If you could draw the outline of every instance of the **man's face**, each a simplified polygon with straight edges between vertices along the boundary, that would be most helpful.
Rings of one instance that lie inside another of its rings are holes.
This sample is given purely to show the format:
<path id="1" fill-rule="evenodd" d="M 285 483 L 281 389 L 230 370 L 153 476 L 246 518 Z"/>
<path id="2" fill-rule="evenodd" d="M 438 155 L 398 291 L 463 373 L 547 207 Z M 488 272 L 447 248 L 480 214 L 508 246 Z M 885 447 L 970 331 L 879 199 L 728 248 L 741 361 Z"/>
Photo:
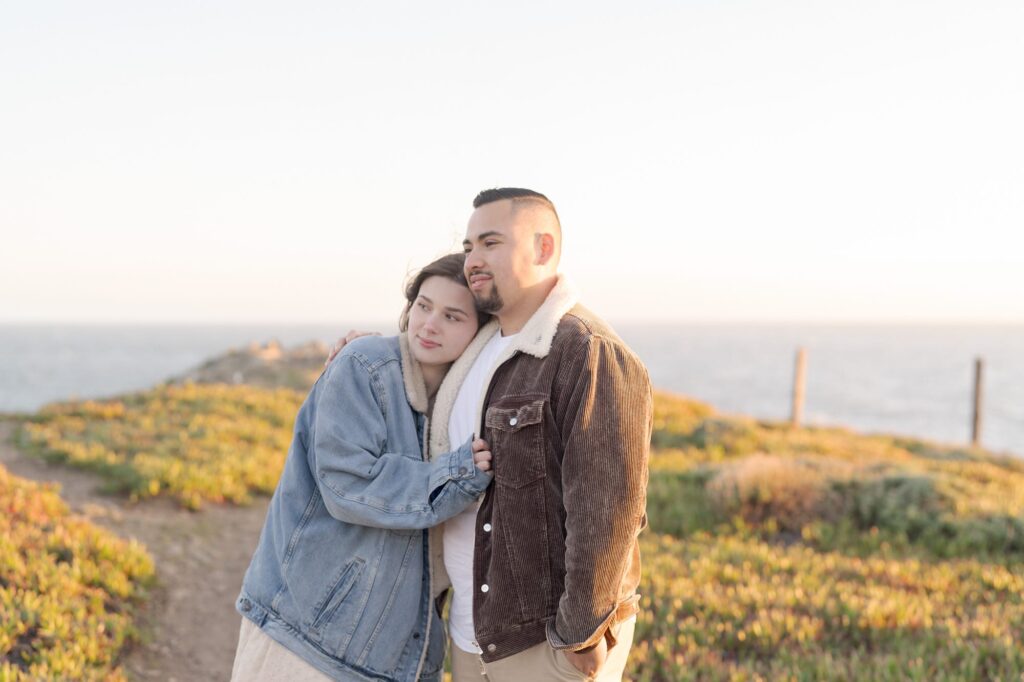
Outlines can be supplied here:
<path id="1" fill-rule="evenodd" d="M 530 211 L 514 212 L 511 200 L 501 200 L 478 207 L 470 217 L 463 245 L 466 255 L 465 274 L 478 307 L 485 312 L 496 313 L 515 306 L 522 297 L 524 290 L 538 282 L 541 276 L 536 267 L 535 236 L 529 219 Z"/>

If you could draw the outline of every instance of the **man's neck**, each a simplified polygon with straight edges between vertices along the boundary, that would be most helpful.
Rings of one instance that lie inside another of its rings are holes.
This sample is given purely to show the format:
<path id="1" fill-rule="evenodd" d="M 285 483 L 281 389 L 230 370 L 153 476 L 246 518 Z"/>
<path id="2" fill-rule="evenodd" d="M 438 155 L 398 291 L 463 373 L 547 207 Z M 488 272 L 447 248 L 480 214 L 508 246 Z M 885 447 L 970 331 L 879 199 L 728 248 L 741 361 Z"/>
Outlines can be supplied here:
<path id="1" fill-rule="evenodd" d="M 525 290 L 521 301 L 513 308 L 503 309 L 496 314 L 503 336 L 508 336 L 519 333 L 537 311 L 545 302 L 557 283 L 557 275 L 553 275 Z"/>

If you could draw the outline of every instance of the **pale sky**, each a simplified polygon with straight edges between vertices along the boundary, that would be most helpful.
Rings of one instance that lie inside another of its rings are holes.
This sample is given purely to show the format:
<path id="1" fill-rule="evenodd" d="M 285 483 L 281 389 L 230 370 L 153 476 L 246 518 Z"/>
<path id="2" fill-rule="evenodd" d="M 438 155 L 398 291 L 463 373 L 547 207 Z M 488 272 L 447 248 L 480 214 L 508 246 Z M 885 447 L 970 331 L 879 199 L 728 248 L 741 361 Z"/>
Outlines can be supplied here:
<path id="1" fill-rule="evenodd" d="M 406 272 L 459 245 L 476 191 L 492 186 L 524 186 L 545 192 L 559 207 L 565 233 L 564 265 L 591 308 L 613 321 L 1024 321 L 1024 3 L 975 1 L 657 2 L 141 2 L 9 2 L 0 4 L 0 321 L 105 322 L 324 322 L 396 319 Z"/>

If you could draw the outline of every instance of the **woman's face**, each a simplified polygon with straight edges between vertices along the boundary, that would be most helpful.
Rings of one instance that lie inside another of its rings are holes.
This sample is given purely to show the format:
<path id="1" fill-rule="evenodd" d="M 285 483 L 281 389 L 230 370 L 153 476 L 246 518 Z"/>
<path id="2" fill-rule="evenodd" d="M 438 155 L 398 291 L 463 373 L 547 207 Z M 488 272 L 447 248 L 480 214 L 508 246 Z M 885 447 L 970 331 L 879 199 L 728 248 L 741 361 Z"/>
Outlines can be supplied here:
<path id="1" fill-rule="evenodd" d="M 409 312 L 407 338 L 414 357 L 423 365 L 449 365 L 462 354 L 479 329 L 474 300 L 468 288 L 448 278 L 433 275 L 423 282 Z"/>

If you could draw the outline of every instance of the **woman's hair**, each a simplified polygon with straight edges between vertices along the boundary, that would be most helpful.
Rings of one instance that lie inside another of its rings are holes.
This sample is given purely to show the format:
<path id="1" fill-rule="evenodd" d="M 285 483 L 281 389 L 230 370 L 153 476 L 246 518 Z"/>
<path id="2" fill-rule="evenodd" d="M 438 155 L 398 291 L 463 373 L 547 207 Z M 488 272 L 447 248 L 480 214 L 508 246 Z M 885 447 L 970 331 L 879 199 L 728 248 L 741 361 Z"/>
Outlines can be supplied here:
<path id="1" fill-rule="evenodd" d="M 441 257 L 427 265 L 410 277 L 405 286 L 405 297 L 407 302 L 399 320 L 399 330 L 403 332 L 407 331 L 410 311 L 418 296 L 422 284 L 431 277 L 437 276 L 445 278 L 455 282 L 468 289 L 468 284 L 464 274 L 465 253 L 453 253 Z M 479 311 L 474 305 L 474 311 L 477 316 L 478 325 L 482 326 L 491 319 L 491 315 Z"/>

